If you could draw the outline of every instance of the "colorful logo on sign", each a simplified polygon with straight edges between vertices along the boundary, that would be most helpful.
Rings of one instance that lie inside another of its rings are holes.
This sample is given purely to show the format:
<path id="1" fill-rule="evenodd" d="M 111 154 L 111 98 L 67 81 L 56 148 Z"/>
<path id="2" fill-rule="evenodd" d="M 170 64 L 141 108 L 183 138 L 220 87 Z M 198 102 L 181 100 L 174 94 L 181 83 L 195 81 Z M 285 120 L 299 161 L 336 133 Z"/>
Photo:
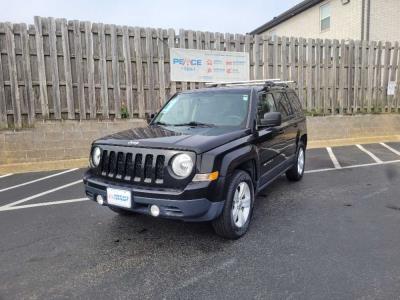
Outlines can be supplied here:
<path id="1" fill-rule="evenodd" d="M 177 65 L 188 66 L 201 66 L 202 64 L 202 60 L 200 59 L 195 59 L 177 58 L 173 58 L 173 64 Z"/>

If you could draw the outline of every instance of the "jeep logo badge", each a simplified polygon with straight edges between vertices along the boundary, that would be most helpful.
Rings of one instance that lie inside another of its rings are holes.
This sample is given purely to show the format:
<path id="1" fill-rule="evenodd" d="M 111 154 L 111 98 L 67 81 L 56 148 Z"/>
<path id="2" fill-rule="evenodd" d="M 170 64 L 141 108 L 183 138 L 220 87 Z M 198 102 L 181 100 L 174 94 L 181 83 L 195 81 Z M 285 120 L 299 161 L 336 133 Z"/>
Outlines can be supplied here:
<path id="1" fill-rule="evenodd" d="M 137 141 L 132 140 L 128 142 L 128 145 L 136 145 L 140 143 Z"/>

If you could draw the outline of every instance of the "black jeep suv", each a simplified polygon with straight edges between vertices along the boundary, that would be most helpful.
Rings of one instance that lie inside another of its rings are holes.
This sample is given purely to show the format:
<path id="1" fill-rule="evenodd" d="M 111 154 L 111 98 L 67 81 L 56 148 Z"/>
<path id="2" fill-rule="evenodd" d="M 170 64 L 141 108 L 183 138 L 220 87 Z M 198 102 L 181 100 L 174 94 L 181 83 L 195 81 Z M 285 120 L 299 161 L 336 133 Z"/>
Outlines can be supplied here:
<path id="1" fill-rule="evenodd" d="M 288 87 L 287 83 L 272 80 L 268 81 L 217 85 L 206 88 L 181 92 L 174 95 L 153 118 L 149 123 L 148 127 L 131 129 L 96 140 L 91 147 L 90 166 L 83 179 L 87 196 L 121 215 L 148 214 L 153 216 L 188 221 L 211 221 L 217 234 L 234 240 L 247 232 L 251 218 L 256 194 L 284 172 L 289 180 L 297 181 L 303 178 L 307 140 L 306 120 L 298 98 L 294 91 Z"/>

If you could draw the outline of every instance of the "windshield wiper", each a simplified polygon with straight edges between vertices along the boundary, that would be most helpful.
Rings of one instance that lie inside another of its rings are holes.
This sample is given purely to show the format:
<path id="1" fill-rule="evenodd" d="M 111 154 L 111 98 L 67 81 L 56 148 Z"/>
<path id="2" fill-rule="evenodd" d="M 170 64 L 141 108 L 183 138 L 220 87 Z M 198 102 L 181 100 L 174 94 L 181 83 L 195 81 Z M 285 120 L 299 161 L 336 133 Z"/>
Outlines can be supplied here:
<path id="1" fill-rule="evenodd" d="M 178 124 L 174 124 L 173 126 L 183 126 L 200 127 L 214 127 L 217 125 L 212 124 L 199 122 L 193 121 L 190 122 Z"/>

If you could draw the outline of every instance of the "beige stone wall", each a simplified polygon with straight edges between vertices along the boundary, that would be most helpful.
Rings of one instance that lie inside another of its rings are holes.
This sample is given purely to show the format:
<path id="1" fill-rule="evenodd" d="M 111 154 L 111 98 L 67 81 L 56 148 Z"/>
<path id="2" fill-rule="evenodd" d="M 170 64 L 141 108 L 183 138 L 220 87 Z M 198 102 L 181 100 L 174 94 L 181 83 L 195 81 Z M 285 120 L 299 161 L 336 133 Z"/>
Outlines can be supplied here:
<path id="1" fill-rule="evenodd" d="M 337 116 L 311 117 L 307 118 L 308 133 L 310 141 L 326 140 L 341 139 L 352 139 L 389 136 L 400 135 L 400 114 L 378 114 L 376 115 Z"/>
<path id="2" fill-rule="evenodd" d="M 32 169 L 37 170 L 41 167 L 49 169 L 68 167 L 67 161 L 79 159 L 83 161 L 71 166 L 82 166 L 87 164 L 91 142 L 99 137 L 134 127 L 146 126 L 146 122 L 141 120 L 127 121 L 104 122 L 92 121 L 78 122 L 74 121 L 62 122 L 48 122 L 36 124 L 35 128 L 15 132 L 9 131 L 0 131 L 0 171 L 17 172 L 24 168 L 20 164 L 32 163 L 36 165 Z M 381 114 L 379 115 L 340 116 L 308 117 L 307 121 L 309 141 L 313 142 L 322 140 L 345 139 L 400 135 L 400 114 Z M 49 165 L 42 162 L 57 161 Z"/>
<path id="3" fill-rule="evenodd" d="M 36 123 L 35 128 L 18 131 L 0 131 L 0 166 L 4 164 L 27 163 L 32 163 L 44 161 L 64 160 L 75 159 L 88 158 L 90 146 L 93 140 L 106 135 L 134 127 L 145 126 L 147 122 L 140 120 L 130 120 L 128 121 L 106 121 L 102 122 L 96 121 L 83 121 L 79 122 L 75 121 L 54 122 Z"/>
<path id="4" fill-rule="evenodd" d="M 278 36 L 289 36 L 311 38 L 346 39 L 361 39 L 361 24 L 362 2 L 361 0 L 351 0 L 349 4 L 343 5 L 341 0 L 327 0 L 313 7 L 266 31 L 267 35 L 272 33 Z M 320 6 L 325 4 L 330 2 L 331 12 L 331 29 L 321 33 L 320 26 Z M 386 0 L 370 0 L 373 1 L 388 1 Z M 392 1 L 399 1 L 397 0 L 389 0 Z"/>
<path id="5" fill-rule="evenodd" d="M 370 36 L 370 40 L 381 41 L 400 41 L 400 0 L 371 0 L 371 7 Z"/>

